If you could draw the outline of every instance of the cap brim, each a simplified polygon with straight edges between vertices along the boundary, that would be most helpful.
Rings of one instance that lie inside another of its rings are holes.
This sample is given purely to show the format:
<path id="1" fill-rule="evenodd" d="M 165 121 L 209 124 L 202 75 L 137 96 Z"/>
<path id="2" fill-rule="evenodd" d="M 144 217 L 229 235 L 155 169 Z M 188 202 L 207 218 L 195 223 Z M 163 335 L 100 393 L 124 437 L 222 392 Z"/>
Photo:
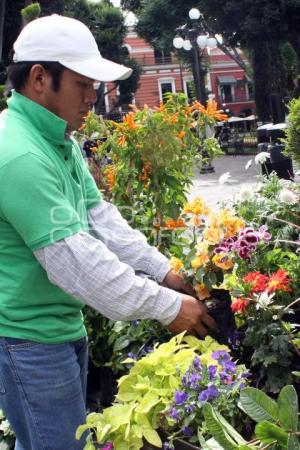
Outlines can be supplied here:
<path id="1" fill-rule="evenodd" d="M 96 81 L 107 82 L 118 80 L 123 80 L 128 78 L 132 73 L 132 69 L 120 64 L 115 63 L 109 60 L 99 57 L 101 58 L 95 58 L 78 61 L 65 61 L 61 60 L 59 61 L 62 65 L 71 70 L 82 75 L 92 79 Z"/>

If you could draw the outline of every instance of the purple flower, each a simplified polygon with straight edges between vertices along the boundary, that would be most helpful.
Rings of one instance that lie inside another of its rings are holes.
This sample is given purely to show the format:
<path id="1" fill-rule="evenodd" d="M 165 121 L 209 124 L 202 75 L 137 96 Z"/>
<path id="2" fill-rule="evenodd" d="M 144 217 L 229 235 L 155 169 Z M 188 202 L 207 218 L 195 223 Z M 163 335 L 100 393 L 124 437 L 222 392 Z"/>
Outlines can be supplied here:
<path id="1" fill-rule="evenodd" d="M 232 361 L 226 361 L 224 365 L 224 368 L 226 372 L 232 373 L 236 373 L 237 369 L 237 368 L 236 364 Z"/>
<path id="2" fill-rule="evenodd" d="M 189 388 L 197 390 L 199 389 L 199 383 L 202 379 L 201 375 L 198 375 L 200 374 L 196 372 L 192 372 L 189 370 L 183 375 L 182 379 L 182 383 L 185 388 Z"/>
<path id="3" fill-rule="evenodd" d="M 102 450 L 112 450 L 114 448 L 112 443 L 111 442 L 107 442 L 103 448 L 102 446 Z"/>
<path id="4" fill-rule="evenodd" d="M 267 242 L 271 240 L 272 239 L 272 235 L 268 232 L 268 227 L 266 225 L 262 225 L 259 229 L 259 234 L 262 239 Z"/>
<path id="5" fill-rule="evenodd" d="M 184 410 L 187 414 L 189 414 L 193 412 L 195 410 L 196 406 L 197 405 L 191 404 L 189 405 L 185 405 Z"/>
<path id="6" fill-rule="evenodd" d="M 187 400 L 188 398 L 188 394 L 186 392 L 180 391 L 176 391 L 174 395 L 174 403 L 175 401 L 176 405 L 180 405 L 184 404 Z"/>
<path id="7" fill-rule="evenodd" d="M 127 358 L 131 358 L 137 360 L 137 355 L 135 353 L 129 352 L 127 356 L 129 357 Z"/>
<path id="8" fill-rule="evenodd" d="M 210 385 L 210 386 L 199 394 L 198 399 L 199 401 L 204 402 L 211 400 L 212 400 L 218 396 L 219 394 L 219 392 L 215 385 Z"/>
<path id="9" fill-rule="evenodd" d="M 227 372 L 220 372 L 220 374 L 219 374 L 221 382 L 227 385 L 231 385 L 235 382 L 234 381 L 232 377 L 232 375 Z"/>
<path id="10" fill-rule="evenodd" d="M 212 353 L 212 358 L 218 361 L 219 364 L 222 364 L 228 361 L 230 361 L 230 356 L 228 352 L 224 351 L 220 350 L 222 351 L 216 351 Z"/>
<path id="11" fill-rule="evenodd" d="M 169 414 L 170 418 L 174 419 L 173 420 L 177 422 L 179 421 L 181 417 L 180 418 L 180 413 L 176 408 L 172 408 L 171 412 Z"/>
<path id="12" fill-rule="evenodd" d="M 193 364 L 194 368 L 200 371 L 202 370 L 201 362 L 199 357 L 195 357 L 193 361 Z"/>
<path id="13" fill-rule="evenodd" d="M 163 445 L 163 450 L 173 450 L 174 448 L 174 447 L 171 443 L 167 442 L 164 442 Z"/>
<path id="14" fill-rule="evenodd" d="M 211 382 L 212 380 L 215 376 L 217 371 L 217 367 L 213 365 L 211 365 L 208 367 L 208 371 L 209 379 Z"/>
<path id="15" fill-rule="evenodd" d="M 183 427 L 181 430 L 184 435 L 188 437 L 191 437 L 192 435 L 192 430 L 191 428 L 186 426 L 187 427 Z"/>

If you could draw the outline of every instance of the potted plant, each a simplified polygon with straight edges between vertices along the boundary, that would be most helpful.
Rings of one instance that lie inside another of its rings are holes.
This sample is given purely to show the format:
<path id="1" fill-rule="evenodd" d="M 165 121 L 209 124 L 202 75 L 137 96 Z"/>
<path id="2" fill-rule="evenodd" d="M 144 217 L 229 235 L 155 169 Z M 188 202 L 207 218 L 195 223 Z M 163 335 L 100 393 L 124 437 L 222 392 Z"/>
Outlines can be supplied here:
<path id="1" fill-rule="evenodd" d="M 197 431 L 199 425 L 205 434 L 205 423 L 202 411 L 203 406 L 207 403 L 211 403 L 227 417 L 238 423 L 236 402 L 240 391 L 247 382 L 248 373 L 243 366 L 235 364 L 230 357 L 227 347 L 219 344 L 208 336 L 203 342 L 192 336 L 186 336 L 182 333 L 167 342 L 155 347 L 153 351 L 137 361 L 128 358 L 125 363 L 131 362 L 133 365 L 128 374 L 122 377 L 118 383 L 118 391 L 115 402 L 111 407 L 104 409 L 102 413 L 92 413 L 87 418 L 87 423 L 80 426 L 77 431 L 78 439 L 85 431 L 90 430 L 85 449 L 95 449 L 96 445 L 105 446 L 109 444 L 116 450 L 123 450 L 127 449 L 138 450 L 146 443 L 159 448 L 163 447 L 163 442 L 158 430 L 162 429 L 168 436 L 165 440 L 165 448 L 175 446 L 178 438 L 188 440 L 191 444 L 198 445 Z"/>

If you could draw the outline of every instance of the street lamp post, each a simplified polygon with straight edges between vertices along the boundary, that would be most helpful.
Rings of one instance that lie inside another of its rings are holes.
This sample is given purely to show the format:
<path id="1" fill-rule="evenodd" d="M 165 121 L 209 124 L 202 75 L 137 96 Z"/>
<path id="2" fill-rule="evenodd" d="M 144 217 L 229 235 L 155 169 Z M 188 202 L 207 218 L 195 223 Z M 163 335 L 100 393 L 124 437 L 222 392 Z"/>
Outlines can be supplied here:
<path id="1" fill-rule="evenodd" d="M 198 9 L 192 8 L 189 12 L 190 23 L 182 26 L 176 29 L 177 34 L 173 40 L 173 44 L 176 49 L 183 49 L 187 51 L 193 50 L 193 75 L 197 99 L 203 104 L 205 104 L 207 98 L 205 84 L 204 71 L 202 67 L 202 58 L 206 49 L 217 47 L 217 41 L 214 37 L 210 37 L 207 32 L 203 16 Z"/>
<path id="2" fill-rule="evenodd" d="M 183 49 L 187 51 L 193 50 L 193 57 L 192 68 L 197 100 L 204 105 L 205 105 L 207 98 L 205 83 L 205 72 L 202 66 L 202 60 L 204 52 L 208 49 L 211 49 L 217 47 L 217 40 L 213 37 L 209 37 L 203 16 L 198 9 L 192 8 L 189 12 L 190 23 L 182 26 L 176 29 L 176 35 L 173 40 L 173 44 L 176 49 Z M 210 162 L 202 165 L 200 173 L 209 173 L 214 172 L 214 169 Z"/>

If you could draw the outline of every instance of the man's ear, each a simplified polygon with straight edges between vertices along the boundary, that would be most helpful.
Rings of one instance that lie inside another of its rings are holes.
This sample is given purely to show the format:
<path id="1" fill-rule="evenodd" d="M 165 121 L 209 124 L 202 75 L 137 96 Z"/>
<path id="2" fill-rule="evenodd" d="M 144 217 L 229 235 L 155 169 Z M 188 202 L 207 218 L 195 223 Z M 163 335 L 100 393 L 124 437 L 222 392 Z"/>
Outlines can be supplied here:
<path id="1" fill-rule="evenodd" d="M 41 64 L 34 64 L 30 70 L 28 78 L 28 83 L 33 90 L 38 94 L 42 94 L 44 92 L 45 88 L 49 88 L 49 84 L 51 86 L 52 81 L 51 76 L 45 69 Z"/>

